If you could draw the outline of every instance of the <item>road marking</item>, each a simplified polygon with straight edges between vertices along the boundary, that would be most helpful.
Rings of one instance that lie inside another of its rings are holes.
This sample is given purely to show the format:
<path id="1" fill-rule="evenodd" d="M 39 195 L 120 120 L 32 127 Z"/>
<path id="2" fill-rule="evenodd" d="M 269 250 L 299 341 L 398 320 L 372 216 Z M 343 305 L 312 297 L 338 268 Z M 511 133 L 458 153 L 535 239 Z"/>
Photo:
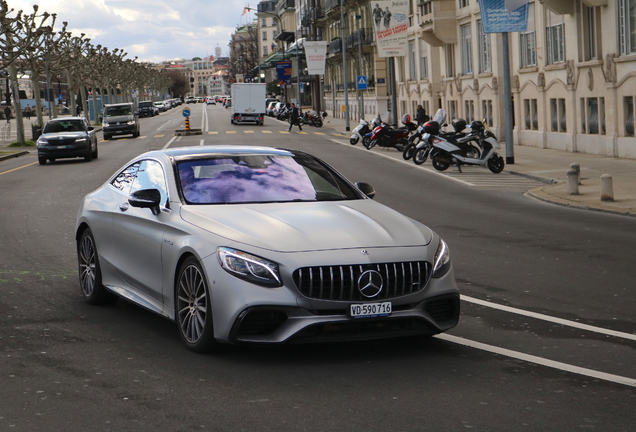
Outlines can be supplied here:
<path id="1" fill-rule="evenodd" d="M 202 138 L 200 141 L 200 146 L 203 146 L 204 145 L 204 141 Z"/>
<path id="2" fill-rule="evenodd" d="M 252 130 L 245 130 L 244 133 L 252 133 L 253 135 L 254 131 Z"/>
<path id="3" fill-rule="evenodd" d="M 628 333 L 611 330 L 559 318 L 543 314 L 528 311 L 474 298 L 472 297 L 462 295 L 461 299 L 468 302 L 487 307 L 515 314 L 529 317 L 583 330 L 615 337 L 636 341 L 636 335 Z"/>
<path id="4" fill-rule="evenodd" d="M 177 137 L 175 136 L 174 135 L 162 149 L 164 149 L 168 148 Z"/>
<path id="5" fill-rule="evenodd" d="M 216 131 L 209 131 L 208 134 L 212 134 L 210 135 L 214 134 L 218 134 L 218 132 Z"/>
<path id="6" fill-rule="evenodd" d="M 273 132 L 271 131 L 262 131 L 262 133 L 267 133 L 271 134 Z"/>
<path id="7" fill-rule="evenodd" d="M 161 130 L 162 129 L 169 124 L 172 120 L 173 119 L 169 120 L 157 129 L 157 131 Z"/>
<path id="8" fill-rule="evenodd" d="M 226 134 L 234 134 L 237 132 L 235 131 L 226 131 Z"/>
<path id="9" fill-rule="evenodd" d="M 319 132 L 314 132 L 314 134 L 319 135 L 327 135 L 325 133 Z"/>
<path id="10" fill-rule="evenodd" d="M 1 175 L 15 171 L 32 165 L 38 164 L 40 162 L 34 162 L 23 166 L 6 171 L 2 172 L 0 172 L 0 176 Z"/>
<path id="11" fill-rule="evenodd" d="M 164 134 L 158 134 L 160 135 L 156 135 L 153 137 L 158 138 L 163 137 L 166 135 Z"/>
<path id="12" fill-rule="evenodd" d="M 620 384 L 633 387 L 636 387 L 636 380 L 631 378 L 605 373 L 560 362 L 554 361 L 531 355 L 486 344 L 447 334 L 439 334 L 436 338 L 454 343 L 489 352 L 544 366 L 577 374 Z"/>
<path id="13" fill-rule="evenodd" d="M 288 131 L 279 131 L 279 133 L 286 134 L 290 134 L 290 132 Z"/>

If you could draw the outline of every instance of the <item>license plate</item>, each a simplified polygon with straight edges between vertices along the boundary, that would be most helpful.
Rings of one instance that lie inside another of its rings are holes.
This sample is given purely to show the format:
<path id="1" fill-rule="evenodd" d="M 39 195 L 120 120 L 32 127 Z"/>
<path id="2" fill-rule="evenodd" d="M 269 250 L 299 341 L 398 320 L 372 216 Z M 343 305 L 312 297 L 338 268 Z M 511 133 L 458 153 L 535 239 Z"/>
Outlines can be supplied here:
<path id="1" fill-rule="evenodd" d="M 66 149 L 67 147 L 66 145 L 62 145 L 60 146 L 56 146 L 56 149 Z"/>
<path id="2" fill-rule="evenodd" d="M 383 302 L 380 303 L 354 304 L 350 305 L 350 316 L 354 318 L 379 317 L 387 316 L 392 313 L 392 302 Z"/>

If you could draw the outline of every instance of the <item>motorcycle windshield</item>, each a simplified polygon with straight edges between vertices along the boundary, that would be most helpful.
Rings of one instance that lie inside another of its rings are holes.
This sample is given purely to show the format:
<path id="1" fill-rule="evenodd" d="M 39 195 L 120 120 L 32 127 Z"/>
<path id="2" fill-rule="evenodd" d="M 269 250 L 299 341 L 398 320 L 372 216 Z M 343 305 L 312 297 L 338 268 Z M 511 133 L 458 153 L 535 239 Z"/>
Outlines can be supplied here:
<path id="1" fill-rule="evenodd" d="M 438 109 L 438 110 L 434 116 L 433 120 L 437 122 L 441 125 L 443 125 L 446 119 L 446 112 L 442 109 Z"/>

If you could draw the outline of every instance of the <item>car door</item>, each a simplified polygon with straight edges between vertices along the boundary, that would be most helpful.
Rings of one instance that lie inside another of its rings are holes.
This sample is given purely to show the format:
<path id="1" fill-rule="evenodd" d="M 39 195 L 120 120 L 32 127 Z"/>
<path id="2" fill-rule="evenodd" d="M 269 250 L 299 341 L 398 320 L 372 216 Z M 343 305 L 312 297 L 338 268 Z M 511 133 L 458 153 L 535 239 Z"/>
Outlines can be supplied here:
<path id="1" fill-rule="evenodd" d="M 112 222 L 112 239 L 115 251 L 114 264 L 124 281 L 141 294 L 161 302 L 162 280 L 162 268 L 161 255 L 165 223 L 170 219 L 170 211 L 168 207 L 168 198 L 165 173 L 161 164 L 157 160 L 142 160 L 130 190 L 131 194 L 138 190 L 149 189 L 158 189 L 161 194 L 161 209 L 158 215 L 154 215 L 150 209 L 133 207 L 128 201 L 128 196 L 121 196 L 118 206 L 114 211 Z"/>

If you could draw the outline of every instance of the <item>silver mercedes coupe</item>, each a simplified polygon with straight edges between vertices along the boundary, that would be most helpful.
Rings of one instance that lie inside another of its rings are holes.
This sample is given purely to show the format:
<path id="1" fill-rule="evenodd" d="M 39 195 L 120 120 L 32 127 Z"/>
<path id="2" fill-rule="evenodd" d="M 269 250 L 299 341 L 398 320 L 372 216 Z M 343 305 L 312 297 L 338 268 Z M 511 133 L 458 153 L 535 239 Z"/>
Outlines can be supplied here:
<path id="1" fill-rule="evenodd" d="M 130 161 L 96 190 L 85 197 L 78 212 L 76 234 L 80 287 L 87 304 L 111 304 L 120 297 L 177 322 L 181 338 L 189 349 L 196 352 L 213 352 L 228 344 L 271 344 L 353 340 L 432 335 L 454 328 L 459 318 L 459 297 L 447 245 L 432 229 L 373 200 L 374 190 L 368 183 L 351 183 L 328 164 L 304 152 L 266 147 L 242 146 L 202 146 L 147 152 Z"/>

